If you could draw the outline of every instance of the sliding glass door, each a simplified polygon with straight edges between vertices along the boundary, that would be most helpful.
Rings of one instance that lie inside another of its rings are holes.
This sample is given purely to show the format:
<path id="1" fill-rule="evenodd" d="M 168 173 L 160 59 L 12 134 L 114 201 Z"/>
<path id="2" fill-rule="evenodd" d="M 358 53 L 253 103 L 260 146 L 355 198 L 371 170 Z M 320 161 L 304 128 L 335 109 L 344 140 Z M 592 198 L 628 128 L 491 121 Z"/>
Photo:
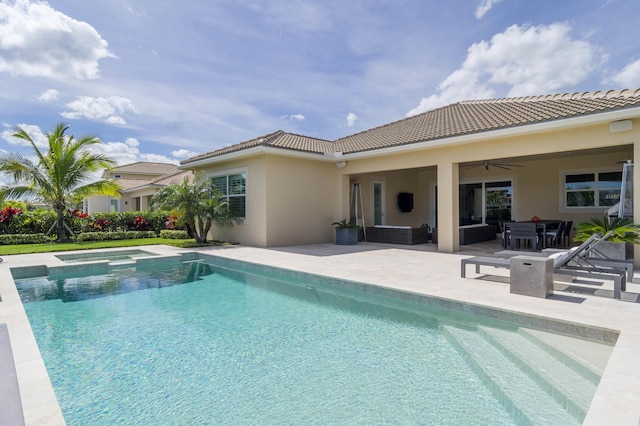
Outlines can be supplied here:
<path id="1" fill-rule="evenodd" d="M 460 226 L 487 223 L 488 224 L 496 224 L 502 220 L 510 220 L 512 215 L 512 185 L 511 181 L 497 181 L 495 182 L 477 182 L 460 184 L 459 189 L 459 204 Z"/>

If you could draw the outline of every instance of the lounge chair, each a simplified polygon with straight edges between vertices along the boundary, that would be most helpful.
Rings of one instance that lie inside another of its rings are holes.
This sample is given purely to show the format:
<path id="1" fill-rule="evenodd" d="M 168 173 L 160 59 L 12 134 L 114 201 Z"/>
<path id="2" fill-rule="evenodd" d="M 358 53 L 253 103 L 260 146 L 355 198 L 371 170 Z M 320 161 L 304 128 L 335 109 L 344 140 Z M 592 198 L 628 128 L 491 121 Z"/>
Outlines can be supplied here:
<path id="1" fill-rule="evenodd" d="M 598 249 L 599 244 L 605 241 L 614 234 L 614 231 L 610 231 L 599 239 L 597 239 L 585 249 L 578 252 L 576 256 L 572 259 L 572 263 L 578 266 L 582 265 L 591 268 L 603 267 L 607 268 L 622 269 L 626 271 L 627 275 L 626 282 L 632 282 L 634 277 L 634 264 L 632 259 L 614 259 L 607 257 L 601 252 Z M 529 256 L 544 256 L 542 257 L 558 256 L 558 253 L 566 253 L 568 250 L 549 249 L 545 249 L 540 253 L 525 253 Z M 494 253 L 496 257 L 509 259 L 514 256 L 526 254 L 521 251 L 505 250 Z M 577 250 L 578 248 L 569 250 Z"/>
<path id="2" fill-rule="evenodd" d="M 585 254 L 589 248 L 598 242 L 606 239 L 600 234 L 596 233 L 587 240 L 573 250 L 555 253 L 549 257 L 553 258 L 554 264 L 553 272 L 556 274 L 595 279 L 606 279 L 614 281 L 614 298 L 621 299 L 621 292 L 626 290 L 626 280 L 628 272 L 623 266 L 611 266 L 595 263 L 590 258 L 588 262 L 583 261 Z M 511 264 L 510 258 L 500 257 L 492 257 L 476 256 L 461 260 L 461 277 L 466 278 L 466 266 L 471 264 L 476 266 L 476 273 L 480 273 L 480 266 L 489 266 L 509 269 Z M 527 255 L 530 253 L 522 252 L 517 252 L 518 255 Z"/>

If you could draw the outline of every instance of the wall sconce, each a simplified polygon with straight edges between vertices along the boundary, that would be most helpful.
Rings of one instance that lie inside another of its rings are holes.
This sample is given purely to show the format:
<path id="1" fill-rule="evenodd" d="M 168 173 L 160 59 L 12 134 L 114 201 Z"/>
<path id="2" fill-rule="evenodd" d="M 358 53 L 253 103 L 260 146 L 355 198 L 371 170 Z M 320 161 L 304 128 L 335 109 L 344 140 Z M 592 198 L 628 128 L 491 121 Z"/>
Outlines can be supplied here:
<path id="1" fill-rule="evenodd" d="M 346 166 L 346 162 L 344 161 L 339 161 L 341 162 L 337 162 L 336 165 L 339 168 L 344 168 Z"/>
<path id="2" fill-rule="evenodd" d="M 127 205 L 128 205 L 128 201 L 125 201 L 124 204 Z"/>

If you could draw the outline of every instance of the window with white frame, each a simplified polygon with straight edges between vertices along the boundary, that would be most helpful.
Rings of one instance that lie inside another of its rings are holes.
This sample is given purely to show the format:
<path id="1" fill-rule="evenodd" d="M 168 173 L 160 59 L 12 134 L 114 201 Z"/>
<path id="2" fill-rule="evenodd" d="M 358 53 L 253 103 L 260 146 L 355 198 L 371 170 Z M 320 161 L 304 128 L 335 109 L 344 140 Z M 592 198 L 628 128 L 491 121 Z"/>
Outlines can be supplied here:
<path id="1" fill-rule="evenodd" d="M 242 219 L 246 217 L 246 172 L 242 172 L 238 173 L 210 177 L 212 186 L 220 190 L 222 194 L 226 199 L 229 205 L 229 208 L 236 218 Z"/>
<path id="2" fill-rule="evenodd" d="M 614 205 L 619 202 L 620 196 L 622 177 L 622 171 L 608 171 L 604 172 L 596 171 L 591 172 L 575 173 L 566 173 L 564 176 L 564 206 L 567 208 L 588 208 L 609 207 Z"/>

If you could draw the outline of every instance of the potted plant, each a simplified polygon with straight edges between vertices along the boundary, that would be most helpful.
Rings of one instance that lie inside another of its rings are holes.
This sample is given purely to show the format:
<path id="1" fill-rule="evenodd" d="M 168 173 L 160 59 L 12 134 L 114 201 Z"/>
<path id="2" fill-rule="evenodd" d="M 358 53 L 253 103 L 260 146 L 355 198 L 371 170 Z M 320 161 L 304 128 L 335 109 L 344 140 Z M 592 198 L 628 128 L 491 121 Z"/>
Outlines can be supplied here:
<path id="1" fill-rule="evenodd" d="M 627 259 L 633 252 L 633 244 L 640 244 L 640 225 L 634 224 L 632 220 L 627 218 L 608 218 L 605 214 L 604 221 L 593 217 L 590 222 L 586 222 L 576 225 L 577 234 L 574 238 L 574 242 L 583 242 L 596 233 L 604 235 L 610 231 L 614 231 L 613 235 L 598 245 L 598 251 L 611 258 L 616 259 Z"/>
<path id="2" fill-rule="evenodd" d="M 335 228 L 336 232 L 336 238 L 335 240 L 337 245 L 354 245 L 358 243 L 358 226 L 347 220 L 343 218 L 343 220 L 335 222 L 332 224 Z"/>

